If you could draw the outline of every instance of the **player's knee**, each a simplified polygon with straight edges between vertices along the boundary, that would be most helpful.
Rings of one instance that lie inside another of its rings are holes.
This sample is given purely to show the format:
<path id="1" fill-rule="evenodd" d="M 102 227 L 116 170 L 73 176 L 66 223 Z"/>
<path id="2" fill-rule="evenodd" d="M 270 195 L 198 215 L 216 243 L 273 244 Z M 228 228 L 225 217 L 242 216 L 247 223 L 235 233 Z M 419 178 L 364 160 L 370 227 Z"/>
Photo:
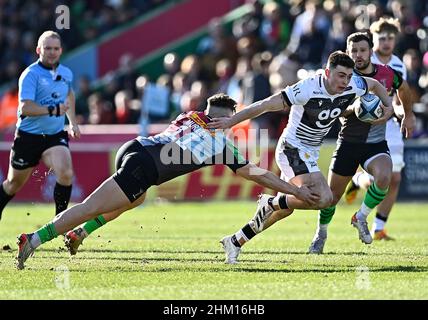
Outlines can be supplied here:
<path id="1" fill-rule="evenodd" d="M 97 217 L 100 214 L 99 209 L 100 209 L 94 202 L 87 199 L 85 199 L 81 204 L 83 207 L 81 211 L 82 213 L 83 211 L 86 218 L 90 219 Z"/>
<path id="2" fill-rule="evenodd" d="M 332 193 L 329 189 L 329 192 L 323 192 L 318 203 L 318 209 L 322 209 L 330 207 L 332 205 L 334 198 Z"/>
<path id="3" fill-rule="evenodd" d="M 337 204 L 340 200 L 342 195 L 334 194 L 332 194 L 332 200 L 330 206 L 334 206 L 337 205 Z"/>
<path id="4" fill-rule="evenodd" d="M 390 184 L 393 185 L 399 185 L 401 181 L 401 174 L 399 173 L 393 173 L 392 177 L 391 178 Z"/>
<path id="5" fill-rule="evenodd" d="M 73 175 L 73 171 L 71 168 L 68 168 L 61 170 L 58 176 L 59 183 L 63 185 L 69 185 L 72 183 Z"/>
<path id="6" fill-rule="evenodd" d="M 21 180 L 12 178 L 13 179 L 8 179 L 4 182 L 3 186 L 5 191 L 8 195 L 13 195 L 15 194 L 22 188 L 23 184 Z"/>
<path id="7" fill-rule="evenodd" d="M 375 182 L 378 187 L 382 189 L 387 189 L 389 186 L 391 182 L 391 175 L 389 174 L 382 173 L 375 177 Z"/>

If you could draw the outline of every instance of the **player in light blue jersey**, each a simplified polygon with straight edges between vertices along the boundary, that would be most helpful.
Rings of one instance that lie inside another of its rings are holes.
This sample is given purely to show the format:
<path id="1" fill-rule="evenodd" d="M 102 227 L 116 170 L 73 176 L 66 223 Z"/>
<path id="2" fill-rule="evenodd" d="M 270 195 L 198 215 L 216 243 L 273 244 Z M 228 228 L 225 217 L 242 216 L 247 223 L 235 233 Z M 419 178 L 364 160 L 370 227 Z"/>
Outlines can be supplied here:
<path id="1" fill-rule="evenodd" d="M 34 167 L 42 160 L 47 167 L 53 170 L 57 180 L 54 190 L 54 198 L 56 206 L 56 214 L 66 209 L 71 195 L 73 173 L 71 156 L 68 144 L 68 133 L 64 130 L 65 114 L 68 118 L 72 137 L 80 138 L 80 132 L 75 119 L 75 97 L 71 85 L 73 77 L 71 70 L 58 62 L 62 53 L 61 40 L 59 34 L 53 31 L 46 31 L 39 37 L 36 51 L 39 56 L 39 60 L 26 68 L 19 78 L 19 94 L 18 117 L 14 142 L 12 147 L 7 178 L 0 186 L 0 217 L 5 206 L 24 185 L 30 177 Z"/>

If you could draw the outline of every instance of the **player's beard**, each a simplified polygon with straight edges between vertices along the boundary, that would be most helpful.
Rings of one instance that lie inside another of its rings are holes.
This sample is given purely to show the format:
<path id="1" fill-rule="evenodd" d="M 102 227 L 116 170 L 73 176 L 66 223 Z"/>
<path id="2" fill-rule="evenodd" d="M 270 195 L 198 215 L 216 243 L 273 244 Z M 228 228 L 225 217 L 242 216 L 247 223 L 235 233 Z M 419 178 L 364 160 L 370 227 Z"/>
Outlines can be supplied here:
<path id="1" fill-rule="evenodd" d="M 361 66 L 360 67 L 356 66 L 356 69 L 359 71 L 365 70 L 370 64 L 370 60 L 365 60 Z"/>

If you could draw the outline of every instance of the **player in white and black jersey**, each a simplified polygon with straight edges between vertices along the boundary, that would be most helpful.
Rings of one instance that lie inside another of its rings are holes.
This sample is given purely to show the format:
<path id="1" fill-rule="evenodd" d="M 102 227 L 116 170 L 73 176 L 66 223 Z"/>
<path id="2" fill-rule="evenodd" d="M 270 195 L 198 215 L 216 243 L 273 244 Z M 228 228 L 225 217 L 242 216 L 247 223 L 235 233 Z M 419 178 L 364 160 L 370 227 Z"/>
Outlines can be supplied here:
<path id="1" fill-rule="evenodd" d="M 281 172 L 281 178 L 298 186 L 307 185 L 316 193 L 320 195 L 319 203 L 314 206 L 287 195 L 278 194 L 275 198 L 269 195 L 262 195 L 255 215 L 252 220 L 235 234 L 222 239 L 223 246 L 226 252 L 226 263 L 235 263 L 241 246 L 257 234 L 264 230 L 277 221 L 291 214 L 294 209 L 322 209 L 330 206 L 333 196 L 325 178 L 320 171 L 317 164 L 319 150 L 324 138 L 337 118 L 346 113 L 352 113 L 353 109 L 349 107 L 356 97 L 364 95 L 370 90 L 380 97 L 383 103 L 384 115 L 377 123 L 384 123 L 392 114 L 392 105 L 385 88 L 376 80 L 353 75 L 354 63 L 350 57 L 341 51 L 336 51 L 330 55 L 324 73 L 303 80 L 261 101 L 257 101 L 240 112 L 229 118 L 214 119 L 210 126 L 214 128 L 227 128 L 247 119 L 256 117 L 265 112 L 290 109 L 289 121 L 278 143 L 276 154 L 276 160 Z"/>
<path id="2" fill-rule="evenodd" d="M 386 125 L 386 138 L 391 155 L 393 166 L 393 172 L 389 190 L 387 195 L 383 201 L 378 205 L 376 216 L 373 223 L 372 232 L 375 240 L 391 240 L 392 238 L 388 236 L 385 230 L 385 224 L 397 198 L 401 177 L 401 172 L 404 166 L 404 148 L 403 133 L 406 138 L 411 138 L 415 120 L 411 104 L 406 104 L 398 105 L 394 104 L 395 112 L 397 116 L 390 119 Z M 370 25 L 370 30 L 373 35 L 374 51 L 371 59 L 372 63 L 387 65 L 401 74 L 402 77 L 405 81 L 407 77 L 407 71 L 402 61 L 393 52 L 396 42 L 396 37 L 400 30 L 399 20 L 391 18 L 387 19 L 382 18 Z M 373 180 L 369 174 L 359 172 L 353 177 L 352 182 L 348 187 L 345 196 L 348 203 L 352 203 L 355 198 L 359 187 L 368 188 Z M 401 118 L 401 125 L 397 118 Z"/>

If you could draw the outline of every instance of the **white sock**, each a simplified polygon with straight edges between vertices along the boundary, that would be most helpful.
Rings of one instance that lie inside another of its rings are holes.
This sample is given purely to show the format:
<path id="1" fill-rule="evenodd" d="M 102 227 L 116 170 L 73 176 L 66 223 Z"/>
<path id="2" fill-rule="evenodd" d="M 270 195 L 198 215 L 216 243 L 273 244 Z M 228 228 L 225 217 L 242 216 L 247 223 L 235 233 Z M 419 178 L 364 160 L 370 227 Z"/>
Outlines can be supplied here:
<path id="1" fill-rule="evenodd" d="M 327 233 L 328 225 L 330 224 L 318 224 L 318 230 L 321 232 Z"/>
<path id="2" fill-rule="evenodd" d="M 356 215 L 356 218 L 359 220 L 367 220 L 367 218 L 370 213 L 373 209 L 368 207 L 364 202 L 363 202 L 361 206 Z"/>
<path id="3" fill-rule="evenodd" d="M 357 186 L 361 186 L 359 184 L 359 180 L 358 182 L 360 176 L 364 173 L 362 172 L 357 172 L 352 178 L 353 183 Z"/>
<path id="4" fill-rule="evenodd" d="M 38 234 L 36 233 L 34 233 L 31 238 L 30 243 L 31 247 L 35 249 L 36 248 L 41 245 L 41 240 Z"/>
<path id="5" fill-rule="evenodd" d="M 84 239 L 88 237 L 89 235 L 86 230 L 82 227 L 81 229 L 82 231 L 80 234 L 80 236 Z"/>
<path id="6" fill-rule="evenodd" d="M 235 233 L 235 238 L 236 236 L 237 241 L 241 243 L 243 240 L 244 242 L 244 243 L 250 240 L 245 236 L 245 235 L 242 230 L 241 228 L 240 230 Z"/>
<path id="7" fill-rule="evenodd" d="M 376 231 L 383 230 L 385 226 L 385 224 L 386 222 L 376 217 L 373 222 L 373 230 Z"/>

